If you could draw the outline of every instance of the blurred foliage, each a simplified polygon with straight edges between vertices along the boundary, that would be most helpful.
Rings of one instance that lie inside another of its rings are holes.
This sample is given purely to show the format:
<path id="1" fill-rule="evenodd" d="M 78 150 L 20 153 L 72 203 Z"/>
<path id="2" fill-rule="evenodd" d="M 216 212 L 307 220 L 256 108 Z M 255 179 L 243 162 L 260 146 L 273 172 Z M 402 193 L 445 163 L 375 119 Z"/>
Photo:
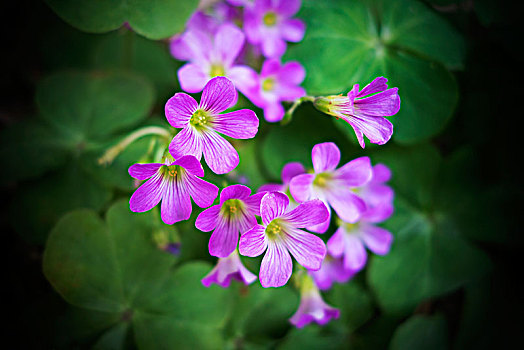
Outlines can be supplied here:
<path id="1" fill-rule="evenodd" d="M 305 0 L 299 14 L 308 27 L 303 42 L 291 45 L 283 60 L 299 60 L 308 70 L 304 86 L 310 95 L 346 93 L 356 82 L 362 87 L 380 74 L 388 78 L 390 86 L 398 86 L 402 102 L 400 113 L 390 118 L 395 127 L 392 141 L 383 146 L 369 145 L 362 151 L 347 124 L 318 112 L 304 102 L 285 126 L 262 121 L 262 111 L 240 95 L 239 104 L 255 110 L 261 119 L 260 132 L 254 140 L 232 140 L 241 157 L 239 167 L 229 174 L 217 177 L 204 164 L 206 179 L 222 187 L 235 183 L 247 183 L 253 191 L 266 182 L 279 182 L 281 169 L 288 161 L 298 161 L 311 168 L 311 149 L 318 142 L 334 141 L 341 149 L 343 163 L 364 154 L 392 169 L 391 185 L 396 194 L 394 215 L 383 225 L 396 236 L 390 254 L 370 257 L 369 266 L 350 281 L 322 293 L 327 303 L 340 309 L 341 316 L 324 327 L 293 328 L 288 321 L 299 305 L 299 295 L 291 283 L 284 288 L 264 289 L 256 282 L 249 287 L 234 282 L 229 289 L 201 287 L 200 280 L 216 261 L 207 252 L 209 234 L 195 230 L 194 219 L 202 209 L 195 207 L 191 219 L 170 227 L 160 223 L 157 208 L 143 215 L 129 212 L 127 201 L 135 185 L 126 170 L 132 163 L 151 160 L 155 151 L 166 143 L 148 135 L 133 143 L 109 165 L 101 166 L 97 159 L 132 130 L 151 125 L 167 126 L 162 114 L 166 100 L 179 89 L 175 71 L 182 65 L 169 55 L 167 39 L 181 30 L 197 3 L 193 1 L 50 1 L 36 5 L 30 14 L 15 5 L 14 18 L 29 22 L 19 33 L 10 35 L 6 45 L 6 80 L 2 84 L 2 108 L 3 126 L 0 132 L 0 155 L 5 168 L 0 177 L 4 194 L 2 224 L 5 230 L 9 277 L 16 281 L 8 291 L 19 309 L 14 324 L 22 348 L 85 349 L 444 349 L 479 349 L 508 348 L 521 327 L 514 316 L 522 313 L 521 292 L 514 270 L 519 261 L 522 238 L 512 218 L 518 218 L 522 188 L 516 158 L 519 137 L 514 108 L 521 95 L 518 74 L 524 60 L 515 43 L 521 35 L 511 21 L 517 15 L 508 4 L 489 0 L 396 0 Z M 160 233 L 180 241 L 181 251 L 175 256 L 163 250 L 154 239 Z M 257 273 L 261 258 L 241 258 L 249 269 Z M 327 241 L 332 230 L 321 237 Z"/>

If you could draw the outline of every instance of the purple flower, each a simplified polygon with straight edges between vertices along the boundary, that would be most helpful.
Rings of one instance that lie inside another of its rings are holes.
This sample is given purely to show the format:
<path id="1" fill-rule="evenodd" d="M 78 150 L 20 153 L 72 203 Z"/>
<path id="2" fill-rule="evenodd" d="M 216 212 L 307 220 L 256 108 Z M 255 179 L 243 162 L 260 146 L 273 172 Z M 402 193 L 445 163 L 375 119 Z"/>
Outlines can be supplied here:
<path id="1" fill-rule="evenodd" d="M 366 205 L 364 201 L 352 191 L 366 184 L 372 178 L 372 169 L 369 157 L 361 157 L 347 163 L 340 168 L 336 169 L 340 161 L 340 151 L 334 143 L 328 142 L 315 145 L 312 151 L 312 159 L 314 170 L 314 174 L 304 174 L 296 176 L 290 181 L 290 191 L 292 195 L 297 202 L 303 202 L 312 199 L 319 199 L 323 201 L 329 210 L 329 215 L 326 221 L 315 227 L 308 227 L 309 230 L 320 233 L 325 232 L 329 226 L 331 213 L 330 206 L 334 209 L 338 216 L 343 220 L 349 222 L 356 222 L 366 210 Z"/>
<path id="2" fill-rule="evenodd" d="M 133 164 L 128 171 L 132 177 L 139 180 L 146 180 L 133 194 L 130 199 L 130 209 L 134 212 L 144 212 L 153 208 L 161 201 L 161 216 L 163 223 L 172 224 L 179 221 L 189 219 L 192 209 L 190 197 L 200 207 L 207 207 L 212 204 L 218 193 L 218 187 L 199 178 L 204 176 L 204 172 L 200 163 L 194 156 L 188 155 L 171 162 L 166 159 L 166 163 Z"/>
<path id="3" fill-rule="evenodd" d="M 356 272 L 360 271 L 365 265 L 367 261 L 367 255 L 365 247 L 369 249 L 374 253 L 380 255 L 385 255 L 389 252 L 393 237 L 391 233 L 385 229 L 374 225 L 374 222 L 363 216 L 359 223 L 353 224 L 341 222 L 340 226 L 327 243 L 329 253 L 335 257 L 343 257 L 344 269 Z"/>
<path id="4" fill-rule="evenodd" d="M 219 258 L 217 264 L 201 281 L 204 286 L 207 287 L 214 283 L 219 285 L 224 288 L 229 287 L 231 280 L 235 279 L 247 285 L 251 284 L 256 280 L 256 276 L 244 267 L 236 250 L 234 250 L 227 258 Z"/>
<path id="5" fill-rule="evenodd" d="M 378 77 L 359 91 L 359 84 L 355 84 L 350 92 L 345 96 L 340 95 L 336 96 L 317 97 L 314 102 L 315 107 L 322 112 L 341 118 L 347 122 L 353 127 L 360 145 L 363 149 L 365 146 L 363 134 L 373 143 L 381 145 L 389 141 L 393 132 L 393 124 L 383 116 L 391 116 L 397 113 L 400 108 L 400 98 L 398 94 L 398 88 L 388 88 L 387 79 L 383 77 Z M 367 97 L 364 96 L 374 94 Z"/>
<path id="6" fill-rule="evenodd" d="M 246 139 L 254 137 L 258 130 L 259 120 L 253 111 L 246 109 L 239 110 L 223 114 L 218 114 L 227 109 L 235 98 L 236 94 L 233 84 L 230 80 L 224 77 L 216 77 L 209 81 L 204 88 L 199 105 L 194 98 L 184 93 L 177 93 L 166 102 L 165 111 L 168 122 L 175 128 L 183 128 L 173 139 L 169 147 L 169 152 L 176 158 L 186 155 L 194 155 L 199 161 L 203 154 L 206 162 L 212 171 L 218 174 L 224 174 L 234 169 L 239 164 L 239 157 L 237 152 L 230 143 L 217 133 L 218 132 L 230 137 L 240 139 Z"/>
<path id="7" fill-rule="evenodd" d="M 299 229 L 320 223 L 326 220 L 328 214 L 324 204 L 317 200 L 302 203 L 292 211 L 286 212 L 290 199 L 282 192 L 271 192 L 264 195 L 261 202 L 261 214 L 263 225 L 258 224 L 241 236 L 239 244 L 240 254 L 251 257 L 259 256 L 267 250 L 261 264 L 259 277 L 262 287 L 277 287 L 285 285 L 291 276 L 293 264 L 289 252 L 293 255 L 299 264 L 311 270 L 318 270 L 326 253 L 326 248 L 322 240 L 312 234 Z"/>
<path id="8" fill-rule="evenodd" d="M 324 260 L 320 269 L 316 271 L 309 271 L 309 274 L 312 276 L 317 287 L 322 290 L 329 290 L 334 282 L 344 283 L 351 279 L 351 278 L 357 273 L 353 271 L 345 268 L 343 262 L 342 258 L 334 258 L 328 254 Z"/>
<path id="9" fill-rule="evenodd" d="M 257 224 L 256 215 L 260 215 L 260 201 L 265 193 L 260 193 L 250 196 L 251 190 L 247 187 L 243 185 L 232 185 L 222 190 L 220 197 L 220 204 L 215 205 L 203 211 L 196 220 L 196 227 L 200 230 L 206 232 L 213 230 L 209 243 L 209 253 L 214 256 L 226 258 L 236 249 L 238 241 L 239 233 L 243 234 Z"/>
<path id="10" fill-rule="evenodd" d="M 340 311 L 330 306 L 323 301 L 319 291 L 311 279 L 311 277 L 306 274 L 302 277 L 300 289 L 301 291 L 301 299 L 299 307 L 295 314 L 290 319 L 291 323 L 298 328 L 301 328 L 313 322 L 323 325 L 327 324 L 332 319 L 337 319 L 340 315 Z"/>
<path id="11" fill-rule="evenodd" d="M 269 59 L 264 62 L 261 71 L 260 76 L 256 78 L 256 84 L 251 87 L 243 93 L 257 106 L 263 109 L 265 119 L 270 122 L 276 122 L 282 120 L 285 112 L 283 107 L 281 101 L 293 101 L 305 95 L 305 90 L 299 86 L 305 78 L 305 71 L 301 64 L 295 61 L 288 62 L 283 65 L 276 59 Z"/>
<path id="12" fill-rule="evenodd" d="M 226 76 L 233 81 L 236 87 L 243 93 L 254 86 L 256 82 L 257 74 L 252 68 L 244 65 L 235 65 L 235 61 L 241 50 L 244 44 L 245 37 L 242 31 L 234 25 L 229 23 L 226 23 L 219 26 L 212 38 L 204 32 L 197 30 L 190 30 L 183 34 L 182 41 L 190 55 L 189 62 L 178 70 L 178 76 L 180 84 L 183 90 L 193 93 L 201 91 L 210 79 L 217 76 Z"/>
<path id="13" fill-rule="evenodd" d="M 261 46 L 264 56 L 278 58 L 282 56 L 286 50 L 286 41 L 295 42 L 301 41 L 304 35 L 305 29 L 305 25 L 301 20 L 291 17 L 297 13 L 301 5 L 300 0 L 255 0 L 254 6 L 246 7 L 244 29 L 250 43 Z"/>

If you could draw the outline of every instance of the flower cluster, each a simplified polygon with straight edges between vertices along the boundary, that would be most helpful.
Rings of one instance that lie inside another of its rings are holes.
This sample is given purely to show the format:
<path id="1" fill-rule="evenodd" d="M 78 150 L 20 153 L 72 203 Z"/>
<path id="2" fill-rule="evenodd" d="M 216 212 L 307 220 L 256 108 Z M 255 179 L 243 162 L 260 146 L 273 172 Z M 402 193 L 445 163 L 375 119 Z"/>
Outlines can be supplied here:
<path id="1" fill-rule="evenodd" d="M 169 225 L 191 218 L 192 202 L 204 210 L 199 213 L 194 225 L 202 232 L 211 232 L 208 246 L 209 254 L 218 258 L 216 266 L 201 281 L 205 287 L 215 284 L 227 288 L 233 279 L 249 285 L 258 278 L 242 264 L 241 257 L 262 257 L 258 277 L 263 288 L 285 286 L 293 275 L 300 290 L 301 304 L 289 321 L 298 328 L 315 321 L 321 325 L 339 316 L 339 311 L 323 302 L 320 290 L 327 290 L 335 283 L 344 283 L 365 267 L 367 259 L 366 247 L 375 254 L 387 254 L 392 242 L 392 234 L 378 225 L 393 213 L 393 191 L 386 183 L 392 177 L 389 169 L 383 164 L 372 165 L 369 157 L 359 157 L 340 166 L 341 152 L 333 142 L 319 143 L 312 148 L 312 169 L 297 162 L 287 163 L 282 170 L 282 184 L 271 183 L 264 185 L 255 193 L 246 185 L 235 184 L 222 188 L 218 201 L 219 187 L 203 179 L 202 156 L 210 170 L 216 174 L 231 174 L 240 162 L 239 155 L 228 139 L 251 139 L 257 135 L 260 120 L 251 109 L 232 109 L 237 103 L 239 91 L 264 112 L 265 120 L 272 122 L 282 120 L 285 111 L 281 101 L 311 100 L 317 109 L 347 121 L 354 129 L 360 144 L 364 149 L 363 134 L 373 143 L 382 144 L 388 141 L 393 131 L 391 123 L 383 117 L 396 114 L 401 106 L 397 88 L 388 88 L 384 77 L 378 77 L 360 91 L 357 83 L 346 96 L 306 97 L 306 91 L 300 86 L 307 73 L 298 62 L 281 62 L 280 58 L 286 50 L 287 42 L 299 42 L 304 35 L 305 27 L 302 21 L 293 17 L 299 10 L 300 0 L 232 0 L 215 4 L 213 15 L 200 10 L 191 17 L 185 32 L 171 39 L 170 47 L 173 57 L 188 62 L 177 71 L 181 87 L 188 93 L 202 92 L 199 102 L 186 93 L 178 92 L 165 104 L 165 117 L 177 134 L 162 149 L 162 154 L 151 163 L 135 164 L 129 168 L 129 173 L 137 182 L 137 188 L 129 200 L 132 212 L 145 212 L 160 204 L 161 220 Z M 263 58 L 260 74 L 246 63 Z M 327 233 L 330 227 L 336 227 L 334 234 L 324 240 L 317 235 Z M 175 254 L 182 248 L 177 242 Z M 236 25 L 243 22 L 242 30 Z"/>

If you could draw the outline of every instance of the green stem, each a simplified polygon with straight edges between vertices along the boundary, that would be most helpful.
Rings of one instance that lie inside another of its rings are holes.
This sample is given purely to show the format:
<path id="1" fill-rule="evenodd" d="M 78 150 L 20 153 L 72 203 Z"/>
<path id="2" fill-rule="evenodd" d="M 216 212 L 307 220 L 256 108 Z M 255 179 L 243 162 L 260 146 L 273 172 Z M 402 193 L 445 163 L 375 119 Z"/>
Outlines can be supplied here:
<path id="1" fill-rule="evenodd" d="M 315 98 L 314 96 L 304 96 L 294 101 L 294 102 L 291 107 L 287 110 L 281 124 L 284 125 L 290 122 L 292 118 L 293 113 L 295 112 L 296 108 L 304 102 L 314 102 Z"/>
<path id="2" fill-rule="evenodd" d="M 168 140 L 172 135 L 165 129 L 161 127 L 154 126 L 150 126 L 140 129 L 136 130 L 127 136 L 121 141 L 116 145 L 108 149 L 98 161 L 99 164 L 108 164 L 112 163 L 115 158 L 133 142 L 142 137 L 148 135 L 157 135 Z"/>

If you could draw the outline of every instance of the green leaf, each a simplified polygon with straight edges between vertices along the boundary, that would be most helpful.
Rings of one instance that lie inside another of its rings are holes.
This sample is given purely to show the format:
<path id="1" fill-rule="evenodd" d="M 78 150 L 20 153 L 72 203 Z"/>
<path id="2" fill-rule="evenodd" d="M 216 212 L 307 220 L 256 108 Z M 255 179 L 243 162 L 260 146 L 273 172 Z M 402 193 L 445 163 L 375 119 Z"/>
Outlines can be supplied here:
<path id="1" fill-rule="evenodd" d="M 446 321 L 442 316 L 438 315 L 429 317 L 416 315 L 410 318 L 399 327 L 395 333 L 389 347 L 390 350 L 417 350 L 421 349 L 430 350 L 444 350 L 448 349 L 448 338 Z"/>
<path id="2" fill-rule="evenodd" d="M 183 30 L 186 21 L 197 7 L 199 1 L 193 0 L 186 1 L 168 0 L 85 0 L 72 2 L 67 0 L 46 0 L 47 4 L 66 22 L 84 31 L 95 33 L 102 33 L 120 28 L 125 22 L 129 23 L 133 30 L 146 37 L 153 39 L 160 39 L 169 37 Z"/>
<path id="3" fill-rule="evenodd" d="M 390 119 L 396 127 L 393 136 L 397 142 L 412 144 L 429 138 L 439 133 L 454 112 L 458 97 L 458 89 L 455 80 L 447 69 L 460 67 L 464 58 L 464 42 L 449 24 L 420 2 L 412 0 L 367 2 L 347 0 L 342 2 L 333 0 L 319 2 L 310 0 L 305 2 L 299 15 L 306 21 L 307 28 L 304 40 L 299 44 L 290 48 L 285 58 L 301 61 L 308 73 L 304 85 L 310 95 L 338 94 L 348 90 L 357 82 L 362 87 L 378 76 L 388 77 L 390 86 L 398 87 L 402 102 L 400 112 Z"/>
<path id="4" fill-rule="evenodd" d="M 66 71 L 53 74 L 43 79 L 37 86 L 36 99 L 43 118 L 68 142 L 71 148 L 75 148 L 78 152 L 94 147 L 93 143 L 104 140 L 109 136 L 136 124 L 145 118 L 152 105 L 154 98 L 153 89 L 148 82 L 137 76 L 127 73 L 88 72 L 72 71 Z"/>
<path id="5" fill-rule="evenodd" d="M 138 347 L 144 349 L 180 348 L 184 349 L 197 348 L 212 349 L 222 341 L 218 330 L 225 318 L 227 307 L 227 290 L 218 287 L 204 288 L 199 281 L 211 268 L 205 263 L 188 263 L 173 271 L 176 258 L 156 248 L 152 240 L 152 234 L 155 228 L 154 213 L 136 214 L 130 212 L 127 202 L 118 202 L 108 210 L 105 222 L 91 210 L 77 210 L 66 215 L 56 225 L 48 239 L 43 262 L 44 274 L 56 290 L 70 303 L 86 310 L 93 310 L 97 313 L 120 314 L 120 320 L 99 342 L 119 343 L 122 339 L 126 324 L 131 325 Z"/>
<path id="6" fill-rule="evenodd" d="M 300 329 L 292 329 L 288 334 L 285 339 L 277 348 L 280 350 L 288 350 L 327 349 L 325 350 L 331 349 L 335 350 L 344 348 L 344 345 L 347 344 L 347 338 L 342 334 L 325 331 L 317 326 L 310 326 Z"/>
<path id="7" fill-rule="evenodd" d="M 0 131 L 0 157 L 6 170 L 2 172 L 0 182 L 4 185 L 13 181 L 35 178 L 49 170 L 57 167 L 65 163 L 67 153 L 59 141 L 54 138 L 53 131 L 45 125 L 39 122 L 28 121 L 24 121 L 10 126 Z"/>
<path id="8" fill-rule="evenodd" d="M 39 179 L 24 184 L 18 191 L 10 207 L 10 214 L 9 219 L 17 232 L 30 242 L 40 244 L 44 243 L 49 231 L 60 217 L 67 212 L 75 208 L 90 208 L 94 210 L 99 210 L 111 199 L 112 194 L 109 188 L 86 173 L 78 159 L 71 159 L 64 168 L 54 171 Z"/>
<path id="9" fill-rule="evenodd" d="M 123 32 L 119 31 L 109 35 L 101 41 L 94 51 L 94 67 L 101 69 L 126 69 L 142 75 L 147 78 L 154 84 L 157 91 L 158 100 L 164 102 L 176 92 L 177 84 L 177 78 L 176 73 L 179 63 L 169 54 L 167 45 L 165 43 L 155 42 L 137 35 L 129 31 Z"/>

